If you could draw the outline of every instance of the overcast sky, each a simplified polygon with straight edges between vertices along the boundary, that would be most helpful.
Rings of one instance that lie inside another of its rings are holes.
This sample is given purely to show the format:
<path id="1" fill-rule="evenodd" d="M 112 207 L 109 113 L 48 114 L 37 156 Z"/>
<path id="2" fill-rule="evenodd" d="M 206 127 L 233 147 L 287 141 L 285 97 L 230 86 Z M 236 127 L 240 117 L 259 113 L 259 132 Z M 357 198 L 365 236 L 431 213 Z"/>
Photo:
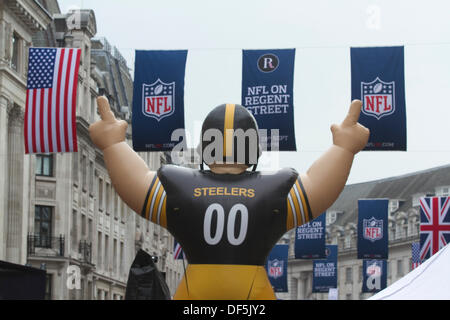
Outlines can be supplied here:
<path id="1" fill-rule="evenodd" d="M 59 0 L 62 13 L 73 7 L 93 9 L 96 16 L 98 37 L 106 37 L 110 43 L 118 48 L 133 70 L 135 49 L 188 49 L 185 85 L 185 118 L 187 130 L 197 138 L 200 124 L 211 108 L 223 103 L 241 103 L 241 49 L 261 49 L 296 48 L 294 84 L 294 108 L 297 152 L 283 152 L 271 156 L 271 162 L 279 167 L 293 167 L 303 173 L 331 145 L 332 137 L 329 128 L 333 122 L 341 122 L 347 113 L 351 97 L 350 76 L 350 46 L 378 46 L 405 45 L 405 68 L 407 135 L 408 152 L 361 152 L 356 156 L 348 182 L 355 183 L 399 175 L 450 163 L 450 105 L 448 97 L 450 90 L 450 1 L 400 1 L 333 0 L 313 1 L 261 0 L 253 1 L 235 0 L 219 1 L 171 0 L 159 1 L 137 0 Z M 268 161 L 260 167 L 269 168 Z"/>

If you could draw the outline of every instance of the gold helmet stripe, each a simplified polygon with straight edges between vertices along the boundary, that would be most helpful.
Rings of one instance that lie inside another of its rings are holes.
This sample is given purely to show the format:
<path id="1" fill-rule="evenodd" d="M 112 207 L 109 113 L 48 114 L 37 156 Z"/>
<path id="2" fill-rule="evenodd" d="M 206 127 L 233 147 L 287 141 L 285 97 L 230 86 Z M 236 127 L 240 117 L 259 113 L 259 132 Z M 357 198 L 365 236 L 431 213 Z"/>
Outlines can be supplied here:
<path id="1" fill-rule="evenodd" d="M 223 145 L 224 155 L 225 157 L 230 156 L 232 155 L 233 151 L 233 140 L 234 124 L 235 104 L 226 104 L 225 114 L 224 127 L 224 136 Z"/>

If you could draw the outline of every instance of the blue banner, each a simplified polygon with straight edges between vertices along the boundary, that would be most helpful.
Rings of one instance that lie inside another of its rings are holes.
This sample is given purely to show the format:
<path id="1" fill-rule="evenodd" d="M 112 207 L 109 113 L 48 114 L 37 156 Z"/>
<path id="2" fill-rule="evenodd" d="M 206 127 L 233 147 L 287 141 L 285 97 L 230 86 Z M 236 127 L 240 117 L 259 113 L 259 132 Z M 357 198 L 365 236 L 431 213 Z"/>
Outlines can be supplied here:
<path id="1" fill-rule="evenodd" d="M 387 260 L 363 260 L 363 277 L 362 292 L 366 293 L 371 292 L 377 292 L 382 290 L 387 287 Z"/>
<path id="2" fill-rule="evenodd" d="M 312 293 L 319 293 L 328 292 L 330 288 L 337 288 L 337 262 L 338 250 L 337 245 L 326 245 L 326 259 L 313 261 L 313 276 Z"/>
<path id="3" fill-rule="evenodd" d="M 363 103 L 362 111 L 358 122 L 370 129 L 370 135 L 369 140 L 364 150 L 375 150 L 379 151 L 392 150 L 406 151 L 407 147 L 406 142 L 406 116 L 404 72 L 404 46 L 398 47 L 381 47 L 351 48 L 351 81 L 352 99 L 360 99 Z"/>
<path id="4" fill-rule="evenodd" d="M 358 259 L 388 259 L 388 211 L 389 199 L 363 199 L 358 201 L 358 237 L 357 241 Z"/>
<path id="5" fill-rule="evenodd" d="M 325 253 L 325 242 L 326 220 L 326 211 L 314 220 L 296 228 L 295 247 L 295 259 L 321 259 L 326 258 Z"/>
<path id="6" fill-rule="evenodd" d="M 285 244 L 277 244 L 272 250 L 269 255 L 267 260 L 266 267 L 267 273 L 271 284 L 275 292 L 288 292 L 287 279 L 288 253 L 289 245 Z"/>
<path id="7" fill-rule="evenodd" d="M 180 141 L 171 141 L 173 131 L 177 129 L 184 129 L 184 84 L 187 50 L 173 51 L 150 51 L 136 50 L 133 98 L 132 131 L 133 147 L 135 151 L 170 151 Z M 184 144 L 186 139 L 179 138 Z"/>
<path id="8" fill-rule="evenodd" d="M 293 77 L 294 71 L 295 49 L 279 49 L 275 50 L 243 50 L 242 83 L 242 104 L 252 113 L 256 120 L 261 131 L 260 137 L 262 149 L 270 151 L 272 142 L 278 140 L 279 146 L 279 151 L 296 151 L 294 123 L 293 88 Z M 279 130 L 278 136 L 270 130 L 277 129 Z"/>

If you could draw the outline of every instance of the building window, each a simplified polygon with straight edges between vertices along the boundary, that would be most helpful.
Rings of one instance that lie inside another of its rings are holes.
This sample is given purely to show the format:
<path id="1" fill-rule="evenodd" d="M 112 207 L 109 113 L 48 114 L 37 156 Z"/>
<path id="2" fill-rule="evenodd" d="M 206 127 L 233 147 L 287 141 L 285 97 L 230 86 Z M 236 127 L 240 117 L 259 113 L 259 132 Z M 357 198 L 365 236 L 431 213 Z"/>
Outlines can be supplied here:
<path id="1" fill-rule="evenodd" d="M 113 266 L 113 270 L 114 274 L 117 274 L 118 270 L 117 255 L 117 241 L 115 238 L 113 241 L 113 263 L 112 261 Z"/>
<path id="2" fill-rule="evenodd" d="M 87 238 L 89 242 L 92 242 L 93 234 L 93 220 L 90 218 L 88 218 L 88 233 Z"/>
<path id="3" fill-rule="evenodd" d="M 436 195 L 439 196 L 446 197 L 450 195 L 450 187 L 448 186 L 444 186 L 446 187 L 441 187 L 436 189 Z"/>
<path id="4" fill-rule="evenodd" d="M 353 282 L 352 275 L 352 269 L 353 268 L 350 267 L 346 268 L 345 273 L 346 277 L 345 278 L 345 282 L 346 284 L 351 283 Z"/>
<path id="5" fill-rule="evenodd" d="M 41 176 L 47 176 L 52 177 L 53 175 L 53 155 L 38 154 L 37 156 L 36 154 L 36 167 L 35 174 Z"/>
<path id="6" fill-rule="evenodd" d="M 327 213 L 326 217 L 326 221 L 327 219 L 326 224 L 330 225 L 328 224 L 333 224 L 336 220 L 337 217 L 335 216 L 337 215 L 336 212 L 332 212 L 334 211 Z"/>
<path id="7" fill-rule="evenodd" d="M 97 264 L 99 269 L 102 270 L 103 266 L 102 257 L 103 253 L 102 250 L 102 233 L 100 232 L 98 232 L 98 236 L 97 240 L 98 244 L 97 251 Z"/>
<path id="8" fill-rule="evenodd" d="M 73 210 L 72 217 L 71 236 L 72 234 L 72 245 L 74 249 L 76 248 L 78 239 L 78 222 L 77 211 L 75 210 Z"/>
<path id="9" fill-rule="evenodd" d="M 46 276 L 46 280 L 45 295 L 45 300 L 51 300 L 52 298 L 52 274 L 48 274 L 47 272 Z"/>
<path id="10" fill-rule="evenodd" d="M 103 211 L 103 193 L 103 180 L 99 178 L 98 191 L 99 211 Z"/>
<path id="11" fill-rule="evenodd" d="M 396 211 L 399 207 L 399 201 L 397 200 L 390 200 L 389 203 L 389 212 L 391 213 Z"/>
<path id="12" fill-rule="evenodd" d="M 19 69 L 19 62 L 20 44 L 20 40 L 19 36 L 15 33 L 14 32 L 12 39 L 12 50 L 11 67 L 16 71 L 20 70 Z"/>
<path id="13" fill-rule="evenodd" d="M 120 268 L 119 273 L 120 271 L 120 277 L 122 277 L 124 273 L 124 263 L 123 259 L 124 255 L 124 243 L 122 242 L 120 242 L 120 255 L 119 253 L 120 258 L 119 265 L 120 263 Z"/>
<path id="14" fill-rule="evenodd" d="M 81 217 L 81 228 L 82 240 L 86 240 L 87 236 L 86 229 L 87 229 L 86 222 L 86 218 L 85 214 L 82 214 Z"/>
<path id="15" fill-rule="evenodd" d="M 107 235 L 105 235 L 104 252 L 105 257 L 104 261 L 104 265 L 105 271 L 109 271 L 110 267 L 109 254 L 109 236 Z"/>
<path id="16" fill-rule="evenodd" d="M 35 221 L 34 230 L 37 237 L 35 245 L 37 247 L 44 247 L 49 248 L 51 247 L 52 225 L 52 207 L 46 206 L 41 206 L 37 205 L 35 208 Z"/>
<path id="17" fill-rule="evenodd" d="M 402 277 L 404 273 L 403 272 L 403 260 L 398 260 L 397 263 L 397 275 L 398 277 Z"/>
<path id="18" fill-rule="evenodd" d="M 110 202 L 111 194 L 111 187 L 109 183 L 106 183 L 106 198 L 105 196 L 106 202 L 105 207 L 107 215 L 108 214 L 110 214 L 111 206 L 111 200 Z"/>
<path id="19" fill-rule="evenodd" d="M 349 249 L 347 248 L 351 248 L 351 243 L 352 235 L 346 235 L 345 237 L 344 248 Z"/>
<path id="20" fill-rule="evenodd" d="M 94 162 L 92 161 L 90 161 L 89 166 L 89 190 L 90 194 L 93 194 L 94 192 Z"/>
<path id="21" fill-rule="evenodd" d="M 424 197 L 427 195 L 425 194 L 422 193 L 418 194 L 414 194 L 412 197 L 412 206 L 415 207 L 420 206 L 420 198 Z"/>
<path id="22" fill-rule="evenodd" d="M 358 281 L 361 283 L 363 280 L 363 267 L 361 266 L 359 266 L 359 272 Z"/>
<path id="23" fill-rule="evenodd" d="M 87 185 L 87 159 L 86 155 L 82 155 L 81 164 L 81 170 L 82 180 L 81 184 L 83 192 L 84 191 L 86 191 Z"/>

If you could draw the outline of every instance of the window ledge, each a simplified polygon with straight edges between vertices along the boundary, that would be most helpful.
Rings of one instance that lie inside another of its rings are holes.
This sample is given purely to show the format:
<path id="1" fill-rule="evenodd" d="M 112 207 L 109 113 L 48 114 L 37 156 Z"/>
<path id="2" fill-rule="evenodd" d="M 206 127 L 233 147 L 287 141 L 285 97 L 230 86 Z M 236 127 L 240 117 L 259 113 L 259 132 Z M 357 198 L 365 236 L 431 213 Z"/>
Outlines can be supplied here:
<path id="1" fill-rule="evenodd" d="M 35 177 L 37 181 L 41 181 L 56 182 L 57 178 L 52 176 L 36 175 Z"/>

